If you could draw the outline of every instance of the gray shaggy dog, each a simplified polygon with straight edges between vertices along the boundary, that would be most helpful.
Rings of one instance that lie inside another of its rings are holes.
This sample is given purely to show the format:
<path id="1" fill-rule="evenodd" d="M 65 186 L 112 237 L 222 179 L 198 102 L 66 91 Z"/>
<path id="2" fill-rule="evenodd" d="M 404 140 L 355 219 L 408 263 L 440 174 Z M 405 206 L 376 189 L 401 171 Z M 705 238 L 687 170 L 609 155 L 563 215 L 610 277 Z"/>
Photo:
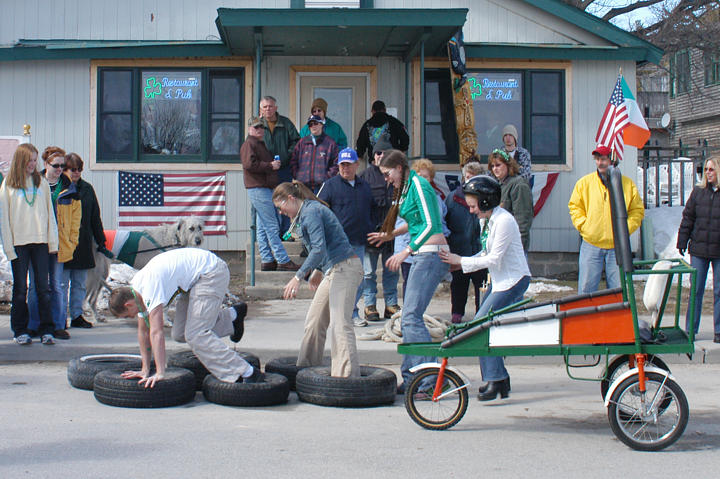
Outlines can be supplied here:
<path id="1" fill-rule="evenodd" d="M 191 216 L 177 222 L 130 233 L 132 240 L 128 240 L 123 248 L 117 255 L 116 260 L 123 262 L 138 270 L 144 267 L 152 258 L 165 251 L 176 248 L 202 246 L 204 239 L 203 232 L 204 220 Z M 101 253 L 96 251 L 94 255 L 95 267 L 88 271 L 86 282 L 85 310 L 90 310 L 97 321 L 104 322 L 105 318 L 97 315 L 97 300 L 103 287 L 110 289 L 106 281 L 109 274 L 111 260 Z"/>

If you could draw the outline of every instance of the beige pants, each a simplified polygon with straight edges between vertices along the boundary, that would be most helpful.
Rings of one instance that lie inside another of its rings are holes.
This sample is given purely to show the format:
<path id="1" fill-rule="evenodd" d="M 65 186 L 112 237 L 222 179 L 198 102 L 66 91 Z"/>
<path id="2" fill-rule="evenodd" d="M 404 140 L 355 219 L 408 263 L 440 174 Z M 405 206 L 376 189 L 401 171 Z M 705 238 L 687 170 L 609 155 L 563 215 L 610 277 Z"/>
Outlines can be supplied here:
<path id="1" fill-rule="evenodd" d="M 223 382 L 234 382 L 251 367 L 248 363 L 220 339 L 233 333 L 233 314 L 229 308 L 222 308 L 222 303 L 229 284 L 229 272 L 225 262 L 220 262 L 217 268 L 199 277 L 188 293 L 180 293 L 176 300 L 176 313 L 171 332 L 174 341 L 187 342 L 196 356 L 212 375 Z"/>
<path id="2" fill-rule="evenodd" d="M 363 278 L 362 264 L 356 255 L 335 265 L 321 282 L 314 296 L 306 317 L 304 332 L 297 363 L 298 366 L 317 366 L 322 364 L 327 328 L 331 327 L 331 375 L 337 377 L 360 377 L 360 371 L 352 315 L 357 289 Z"/>

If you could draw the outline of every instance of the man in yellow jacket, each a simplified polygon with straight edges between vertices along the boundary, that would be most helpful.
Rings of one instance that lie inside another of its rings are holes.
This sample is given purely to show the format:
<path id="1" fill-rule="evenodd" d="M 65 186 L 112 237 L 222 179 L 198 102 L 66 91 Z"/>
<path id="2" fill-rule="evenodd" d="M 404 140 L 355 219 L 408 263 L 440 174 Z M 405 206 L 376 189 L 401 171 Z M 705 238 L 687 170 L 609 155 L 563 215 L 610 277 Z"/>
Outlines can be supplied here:
<path id="1" fill-rule="evenodd" d="M 600 144 L 592 153 L 597 167 L 597 171 L 584 176 L 577 181 L 568 204 L 571 219 L 582 238 L 579 257 L 578 293 L 596 292 L 604 269 L 608 288 L 620 288 L 619 271 L 614 250 L 609 193 L 599 176 L 606 174 L 611 162 L 611 149 Z M 644 217 L 644 208 L 636 186 L 630 178 L 623 176 L 622 181 L 625 204 L 628 214 L 628 227 L 630 234 L 637 230 Z"/>

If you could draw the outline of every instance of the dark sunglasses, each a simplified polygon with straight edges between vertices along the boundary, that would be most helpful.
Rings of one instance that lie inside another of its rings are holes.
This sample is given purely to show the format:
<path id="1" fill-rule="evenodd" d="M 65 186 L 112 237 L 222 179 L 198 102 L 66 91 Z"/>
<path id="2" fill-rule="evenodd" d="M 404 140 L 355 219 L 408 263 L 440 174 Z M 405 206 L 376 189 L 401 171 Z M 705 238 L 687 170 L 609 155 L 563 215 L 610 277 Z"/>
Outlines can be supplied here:
<path id="1" fill-rule="evenodd" d="M 382 173 L 384 177 L 385 178 L 389 178 L 390 175 L 392 170 Z"/>
<path id="2" fill-rule="evenodd" d="M 715 171 L 714 168 L 712 168 L 706 167 L 705 169 L 706 173 L 708 171 Z"/>
<path id="3" fill-rule="evenodd" d="M 374 155 L 378 156 L 382 156 L 384 153 L 384 151 L 376 151 L 375 150 Z"/>
<path id="4" fill-rule="evenodd" d="M 312 122 L 308 123 L 308 126 L 312 127 L 313 126 L 319 125 L 322 123 L 316 122 Z"/>
<path id="5" fill-rule="evenodd" d="M 64 171 L 68 171 L 68 170 L 72 172 L 82 172 L 83 170 L 83 168 L 76 168 L 72 167 L 64 166 Z"/>
<path id="6" fill-rule="evenodd" d="M 50 166 L 57 169 L 59 168 L 63 168 L 66 166 L 63 164 L 50 164 Z"/>

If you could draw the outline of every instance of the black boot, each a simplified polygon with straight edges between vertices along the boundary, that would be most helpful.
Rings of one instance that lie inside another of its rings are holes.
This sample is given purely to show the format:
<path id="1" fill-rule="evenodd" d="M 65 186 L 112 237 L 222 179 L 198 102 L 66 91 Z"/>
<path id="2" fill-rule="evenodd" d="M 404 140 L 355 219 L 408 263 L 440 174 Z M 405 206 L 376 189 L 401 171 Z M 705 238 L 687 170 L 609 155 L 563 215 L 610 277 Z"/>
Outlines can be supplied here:
<path id="1" fill-rule="evenodd" d="M 233 306 L 236 312 L 236 318 L 233 322 L 233 326 L 234 332 L 230 337 L 231 341 L 236 343 L 240 341 L 244 333 L 244 320 L 247 313 L 247 304 L 243 302 L 239 302 Z"/>
<path id="2" fill-rule="evenodd" d="M 484 393 L 488 388 L 490 384 L 490 382 L 485 382 L 479 386 L 478 392 L 480 393 Z M 507 387 L 507 391 L 510 392 L 511 390 L 510 381 L 509 377 L 508 377 L 503 380 L 506 383 Z"/>
<path id="3" fill-rule="evenodd" d="M 508 386 L 504 379 L 499 381 L 492 381 L 488 382 L 488 386 L 486 390 L 478 394 L 478 400 L 483 401 L 490 401 L 496 399 L 498 393 L 502 399 L 509 397 L 509 393 Z"/>

